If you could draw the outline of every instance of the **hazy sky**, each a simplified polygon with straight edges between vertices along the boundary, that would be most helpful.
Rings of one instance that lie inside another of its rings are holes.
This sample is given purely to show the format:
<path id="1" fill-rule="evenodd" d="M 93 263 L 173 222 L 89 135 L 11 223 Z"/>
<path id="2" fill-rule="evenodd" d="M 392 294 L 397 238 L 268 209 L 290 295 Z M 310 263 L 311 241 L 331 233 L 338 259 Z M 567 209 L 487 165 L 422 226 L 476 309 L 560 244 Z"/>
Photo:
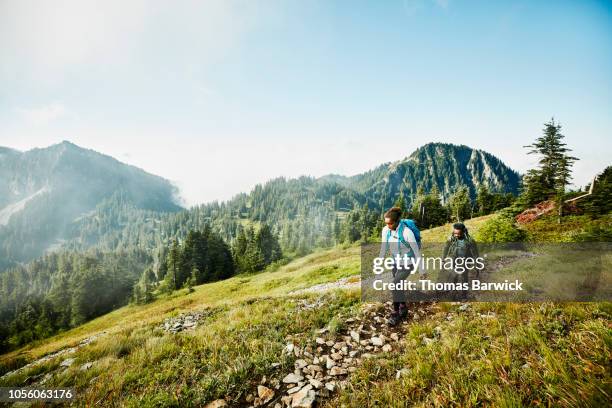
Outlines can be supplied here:
<path id="1" fill-rule="evenodd" d="M 26 150 L 67 140 L 110 155 L 178 183 L 188 204 L 226 198 L 273 177 L 337 173 L 351 175 L 408 155 L 418 146 L 433 141 L 459 143 L 487 150 L 522 172 L 535 162 L 522 147 L 540 134 L 544 122 L 554 115 L 563 124 L 567 142 L 581 160 L 575 166 L 575 181 L 582 185 L 612 161 L 612 3 L 603 1 L 464 1 L 442 0 L 368 1 L 287 0 L 127 1 L 48 1 L 0 0 L 0 145 Z"/>

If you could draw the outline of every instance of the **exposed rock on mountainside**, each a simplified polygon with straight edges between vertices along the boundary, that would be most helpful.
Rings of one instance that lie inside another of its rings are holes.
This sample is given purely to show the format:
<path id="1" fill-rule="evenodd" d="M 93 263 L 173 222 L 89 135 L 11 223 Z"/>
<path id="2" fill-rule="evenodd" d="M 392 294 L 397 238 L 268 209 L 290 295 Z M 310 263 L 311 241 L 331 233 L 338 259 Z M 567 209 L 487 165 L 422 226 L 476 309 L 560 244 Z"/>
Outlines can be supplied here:
<path id="1" fill-rule="evenodd" d="M 517 193 L 520 183 L 520 177 L 518 173 L 511 169 L 496 157 L 487 152 L 462 145 L 457 145 L 441 143 L 429 143 L 419 148 L 405 159 L 382 165 L 371 171 L 347 179 L 345 183 L 353 187 L 375 201 L 383 203 L 385 207 L 392 204 L 401 191 L 408 196 L 416 194 L 418 188 L 422 187 L 426 191 L 431 191 L 435 186 L 444 198 L 448 198 L 458 186 L 463 185 L 468 187 L 473 198 L 479 185 L 484 184 L 492 191 Z"/>

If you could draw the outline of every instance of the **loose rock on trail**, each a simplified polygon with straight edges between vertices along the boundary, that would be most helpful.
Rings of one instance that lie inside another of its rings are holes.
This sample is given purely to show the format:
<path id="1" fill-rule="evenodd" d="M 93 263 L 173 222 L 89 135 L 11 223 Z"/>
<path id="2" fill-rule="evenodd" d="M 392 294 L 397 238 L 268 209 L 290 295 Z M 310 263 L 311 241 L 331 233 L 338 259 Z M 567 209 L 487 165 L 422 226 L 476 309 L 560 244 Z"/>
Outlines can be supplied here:
<path id="1" fill-rule="evenodd" d="M 356 371 L 365 359 L 371 358 L 381 353 L 391 353 L 403 347 L 403 337 L 410 322 L 432 313 L 435 305 L 431 303 L 418 303 L 410 304 L 408 317 L 399 325 L 391 327 L 386 323 L 391 311 L 391 303 L 383 304 L 364 304 L 358 316 L 343 317 L 341 327 L 333 332 L 327 327 L 316 330 L 314 337 L 304 341 L 298 341 L 292 336 L 288 338 L 282 354 L 295 357 L 294 371 L 284 372 L 278 369 L 273 378 L 262 378 L 240 404 L 241 406 L 258 407 L 296 407 L 309 408 L 329 397 L 338 390 L 347 386 L 350 374 Z M 281 368 L 281 363 L 273 363 L 272 369 Z M 398 372 L 398 376 L 407 374 Z M 437 339 L 426 339 L 433 342 Z"/>

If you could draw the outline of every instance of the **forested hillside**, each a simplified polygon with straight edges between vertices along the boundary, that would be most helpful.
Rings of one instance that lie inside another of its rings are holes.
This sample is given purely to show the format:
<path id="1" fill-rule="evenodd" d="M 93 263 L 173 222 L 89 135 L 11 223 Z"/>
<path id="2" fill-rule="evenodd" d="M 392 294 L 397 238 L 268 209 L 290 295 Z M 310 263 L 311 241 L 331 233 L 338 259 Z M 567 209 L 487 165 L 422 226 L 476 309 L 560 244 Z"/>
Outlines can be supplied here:
<path id="1" fill-rule="evenodd" d="M 368 209 L 379 213 L 401 198 L 409 208 L 419 199 L 418 194 L 438 189 L 440 202 L 446 203 L 460 187 L 465 187 L 473 200 L 479 186 L 485 186 L 492 192 L 508 192 L 517 194 L 520 176 L 492 155 L 464 146 L 434 143 L 423 146 L 405 159 L 382 165 L 371 171 L 351 177 L 327 176 L 317 179 L 308 176 L 290 180 L 279 178 L 257 186 L 249 193 L 239 194 L 227 202 L 203 204 L 183 211 L 175 204 L 175 189 L 165 180 L 90 150 L 83 149 L 67 141 L 44 149 L 36 149 L 23 153 L 3 148 L 0 160 L 0 269 L 12 263 L 34 259 L 50 249 L 66 248 L 80 250 L 96 247 L 105 250 L 129 247 L 150 250 L 169 244 L 171 239 L 185 237 L 188 231 L 210 225 L 230 242 L 236 237 L 244 220 L 267 223 L 278 236 L 284 249 L 304 253 L 313 248 L 333 244 L 333 227 L 337 217 L 341 219 L 350 211 L 368 205 Z"/>
<path id="2" fill-rule="evenodd" d="M 70 237 L 74 222 L 91 214 L 99 204 L 120 193 L 123 201 L 138 209 L 153 211 L 173 212 L 182 209 L 176 203 L 176 189 L 171 183 L 160 177 L 149 174 L 138 168 L 124 164 L 111 157 L 79 147 L 69 142 L 64 142 L 42 149 L 34 149 L 23 153 L 9 149 L 0 150 L 0 268 L 19 262 L 25 262 L 40 256 L 47 250 L 61 247 Z M 117 218 L 112 226 L 119 226 L 121 221 Z"/>
<path id="3" fill-rule="evenodd" d="M 80 219 L 71 226 L 69 240 L 65 246 L 75 250 L 83 250 L 94 246 L 109 251 L 129 247 L 156 251 L 170 244 L 173 239 L 183 239 L 189 230 L 201 230 L 209 226 L 231 244 L 246 225 L 265 223 L 276 234 L 284 251 L 303 255 L 317 248 L 327 247 L 342 242 L 351 242 L 377 235 L 380 217 L 385 209 L 396 203 L 411 211 L 422 227 L 440 225 L 454 218 L 463 218 L 485 214 L 510 204 L 518 189 L 519 176 L 492 155 L 466 147 L 447 144 L 428 144 L 406 159 L 385 165 L 364 174 L 351 177 L 333 175 L 319 178 L 305 177 L 294 179 L 278 178 L 257 186 L 249 193 L 242 193 L 225 202 L 214 202 L 200 205 L 175 213 L 160 213 L 139 209 L 118 194 L 100 204 L 94 213 Z M 478 198 L 489 197 L 490 204 L 479 203 Z"/>
<path id="4" fill-rule="evenodd" d="M 235 274 L 261 271 L 272 263 L 281 263 L 319 248 L 327 248 L 338 244 L 377 239 L 380 233 L 382 212 L 391 205 L 399 205 L 424 228 L 491 212 L 510 204 L 518 187 L 518 175 L 489 154 L 463 146 L 444 144 L 427 144 L 405 159 L 383 165 L 364 174 L 348 177 L 330 175 L 323 177 L 278 178 L 256 186 L 248 193 L 242 193 L 225 202 L 212 202 L 181 210 L 174 202 L 174 189 L 167 181 L 92 151 L 65 142 L 45 149 L 35 149 L 25 153 L 4 149 L 0 158 L 1 188 L 10 199 L 3 200 L 4 225 L 0 225 L 0 264 L 14 265 L 0 274 L 0 346 L 11 348 L 71 327 L 132 301 L 139 303 L 149 302 L 158 294 L 230 277 Z M 50 250 L 56 252 L 27 264 L 15 265 Z M 88 295 L 97 300 L 88 305 Z"/>
<path id="5" fill-rule="evenodd" d="M 476 197 L 478 186 L 485 185 L 493 192 L 518 194 L 521 179 L 518 173 L 510 169 L 500 160 L 489 153 L 462 145 L 457 145 L 442 143 L 429 143 L 419 148 L 406 159 L 383 165 L 369 172 L 349 178 L 346 183 L 364 194 L 380 206 L 387 207 L 393 204 L 398 196 L 402 196 L 408 204 L 414 203 L 419 187 L 427 192 L 437 189 L 445 202 L 460 186 L 466 186 L 472 199 Z"/>

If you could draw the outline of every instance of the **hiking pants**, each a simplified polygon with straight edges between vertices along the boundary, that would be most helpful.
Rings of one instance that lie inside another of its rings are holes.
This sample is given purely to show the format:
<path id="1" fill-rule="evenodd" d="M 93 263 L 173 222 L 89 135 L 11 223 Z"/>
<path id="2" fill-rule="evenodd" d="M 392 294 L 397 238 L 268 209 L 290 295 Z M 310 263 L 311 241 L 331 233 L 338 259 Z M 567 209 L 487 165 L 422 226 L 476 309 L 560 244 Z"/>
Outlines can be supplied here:
<path id="1" fill-rule="evenodd" d="M 410 275 L 413 269 L 414 269 L 414 265 L 410 264 L 407 268 L 399 269 L 395 266 L 393 267 L 392 274 L 393 277 L 392 282 L 397 284 L 401 282 L 406 280 Z M 392 290 L 392 299 L 394 303 L 402 302 L 406 302 L 406 290 Z"/>

